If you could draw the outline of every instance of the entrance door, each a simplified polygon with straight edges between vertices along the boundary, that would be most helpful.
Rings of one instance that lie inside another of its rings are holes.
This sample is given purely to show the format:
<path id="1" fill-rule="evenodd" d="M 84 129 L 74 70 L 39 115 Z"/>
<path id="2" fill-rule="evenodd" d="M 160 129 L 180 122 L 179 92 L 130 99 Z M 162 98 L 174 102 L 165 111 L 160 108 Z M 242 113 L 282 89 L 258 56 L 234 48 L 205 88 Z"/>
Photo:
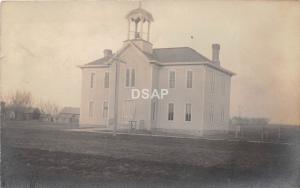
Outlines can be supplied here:
<path id="1" fill-rule="evenodd" d="M 136 101 L 134 100 L 126 100 L 124 101 L 123 110 L 123 117 L 124 123 L 128 124 L 129 121 L 136 121 Z"/>

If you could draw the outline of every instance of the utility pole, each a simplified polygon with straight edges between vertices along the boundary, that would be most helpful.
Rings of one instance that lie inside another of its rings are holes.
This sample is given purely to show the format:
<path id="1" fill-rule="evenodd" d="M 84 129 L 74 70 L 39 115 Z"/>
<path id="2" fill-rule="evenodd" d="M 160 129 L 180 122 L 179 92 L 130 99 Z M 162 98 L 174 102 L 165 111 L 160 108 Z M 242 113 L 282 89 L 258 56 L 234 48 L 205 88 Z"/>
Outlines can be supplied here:
<path id="1" fill-rule="evenodd" d="M 116 65 L 115 76 L 115 92 L 114 97 L 115 95 L 114 108 L 114 122 L 113 135 L 116 136 L 117 129 L 118 123 L 118 106 L 119 90 L 119 81 L 120 67 L 120 63 L 122 63 L 126 64 L 127 63 L 121 60 L 117 57 L 114 57 L 113 60 L 114 61 Z"/>
<path id="2" fill-rule="evenodd" d="M 114 121 L 115 119 L 114 124 L 113 135 L 116 136 L 118 121 L 118 101 L 119 85 L 119 62 L 117 59 L 115 62 L 116 66 L 115 77 L 115 94 L 114 111 Z"/>

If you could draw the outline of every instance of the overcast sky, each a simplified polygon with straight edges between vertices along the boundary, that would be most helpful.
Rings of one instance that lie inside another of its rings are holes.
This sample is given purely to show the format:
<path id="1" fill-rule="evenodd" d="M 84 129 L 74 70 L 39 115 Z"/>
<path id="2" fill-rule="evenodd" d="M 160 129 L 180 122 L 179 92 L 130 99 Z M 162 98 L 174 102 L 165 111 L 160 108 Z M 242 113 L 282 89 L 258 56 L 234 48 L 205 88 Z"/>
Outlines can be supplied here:
<path id="1" fill-rule="evenodd" d="M 211 44 L 216 42 L 221 44 L 220 58 L 222 66 L 236 73 L 232 79 L 231 102 L 231 116 L 237 115 L 270 118 L 274 122 L 300 124 L 300 7 L 300 3 L 295 1 L 188 1 L 146 1 L 143 2 L 143 8 L 153 13 L 154 21 L 151 28 L 151 41 L 155 47 L 171 47 L 190 46 L 207 57 L 211 58 Z M 120 48 L 127 35 L 127 22 L 124 17 L 131 10 L 137 7 L 139 3 L 132 1 L 106 1 L 94 2 L 4 2 L 2 9 L 2 83 L 3 95 L 20 88 L 31 91 L 36 100 L 52 101 L 62 106 L 79 106 L 80 102 L 81 77 L 80 70 L 77 66 L 102 57 L 104 48 L 111 48 L 114 52 Z"/>

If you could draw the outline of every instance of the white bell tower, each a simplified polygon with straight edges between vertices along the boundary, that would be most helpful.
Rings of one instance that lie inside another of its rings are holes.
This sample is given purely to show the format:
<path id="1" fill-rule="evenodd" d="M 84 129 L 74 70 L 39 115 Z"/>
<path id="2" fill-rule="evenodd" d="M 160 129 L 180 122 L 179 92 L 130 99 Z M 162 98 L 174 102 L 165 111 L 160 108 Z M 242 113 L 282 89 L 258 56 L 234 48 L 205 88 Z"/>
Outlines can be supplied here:
<path id="1" fill-rule="evenodd" d="M 152 45 L 150 42 L 150 30 L 151 22 L 153 22 L 153 19 L 152 14 L 145 10 L 141 7 L 141 1 L 139 2 L 139 6 L 138 8 L 131 11 L 126 15 L 126 18 L 128 22 L 128 30 L 127 41 L 131 41 L 135 43 L 137 45 L 144 51 L 150 53 L 152 53 Z"/>

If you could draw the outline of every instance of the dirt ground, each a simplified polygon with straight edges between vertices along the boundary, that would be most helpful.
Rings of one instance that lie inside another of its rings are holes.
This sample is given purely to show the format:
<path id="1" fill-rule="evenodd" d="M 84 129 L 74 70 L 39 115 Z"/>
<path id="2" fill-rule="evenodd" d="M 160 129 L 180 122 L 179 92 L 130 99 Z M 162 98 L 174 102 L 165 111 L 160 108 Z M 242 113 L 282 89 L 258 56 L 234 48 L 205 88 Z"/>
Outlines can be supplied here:
<path id="1" fill-rule="evenodd" d="M 201 187 L 299 187 L 299 175 L 300 171 L 299 160 L 300 153 L 298 144 L 257 143 L 217 140 L 158 137 L 131 135 L 118 135 L 114 137 L 110 134 L 102 133 L 71 132 L 65 129 L 43 127 L 36 128 L 10 125 L 2 128 L 2 178 L 4 187 Z"/>

